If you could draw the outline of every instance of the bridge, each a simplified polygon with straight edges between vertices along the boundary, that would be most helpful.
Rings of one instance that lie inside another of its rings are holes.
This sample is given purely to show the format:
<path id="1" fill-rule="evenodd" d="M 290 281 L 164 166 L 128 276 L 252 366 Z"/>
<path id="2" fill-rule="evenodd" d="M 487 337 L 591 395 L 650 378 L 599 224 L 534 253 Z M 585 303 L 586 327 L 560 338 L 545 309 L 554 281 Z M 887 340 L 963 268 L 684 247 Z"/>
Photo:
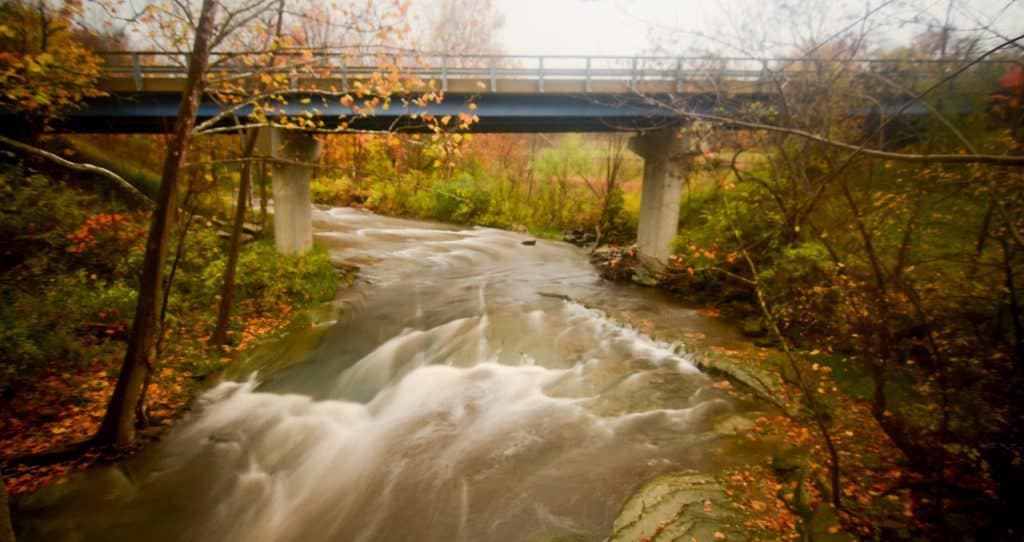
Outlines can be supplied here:
<path id="1" fill-rule="evenodd" d="M 318 111 L 317 118 L 327 130 L 336 128 L 343 122 L 350 129 L 423 131 L 423 126 L 410 120 L 413 114 L 456 115 L 472 101 L 480 119 L 470 130 L 482 133 L 598 132 L 643 130 L 678 120 L 675 107 L 684 96 L 688 107 L 700 112 L 767 99 L 771 92 L 766 64 L 748 59 L 712 59 L 692 57 L 661 57 L 464 55 L 408 56 L 372 54 L 346 55 L 340 52 L 319 51 L 312 57 L 305 52 L 274 52 L 280 66 L 260 72 L 252 66 L 248 55 L 221 53 L 213 56 L 211 72 L 215 82 L 266 73 L 285 78 L 285 88 L 292 90 L 310 89 L 307 96 L 296 96 L 280 110 L 290 117 L 311 109 L 300 102 L 307 98 Z M 71 114 L 56 127 L 79 133 L 164 133 L 173 123 L 185 78 L 184 56 L 176 53 L 148 52 L 104 52 L 105 70 L 99 86 L 110 96 L 91 100 L 86 107 Z M 421 107 L 400 105 L 402 96 L 395 96 L 388 110 L 379 109 L 367 117 L 336 100 L 318 100 L 317 88 L 355 93 L 375 74 L 393 67 L 423 83 L 423 87 L 444 90 L 445 101 Z M 208 96 L 199 107 L 199 123 L 221 112 L 223 107 Z M 249 107 L 238 112 L 243 118 L 252 111 Z M 801 73 L 792 69 L 791 78 Z"/>
<path id="2" fill-rule="evenodd" d="M 260 54 L 216 53 L 211 61 L 211 83 L 269 76 L 295 94 L 276 111 L 292 118 L 314 108 L 323 129 L 422 131 L 427 127 L 413 120 L 414 115 L 455 116 L 470 109 L 479 118 L 470 131 L 487 133 L 586 132 L 638 132 L 629 147 L 645 160 L 638 239 L 641 256 L 654 268 L 667 260 L 677 229 L 680 196 L 693 158 L 701 152 L 700 136 L 681 129 L 680 111 L 723 114 L 754 103 L 770 103 L 779 83 L 813 76 L 829 60 L 686 57 L 546 56 L 485 55 L 446 56 L 396 51 L 278 51 Z M 56 124 L 56 128 L 82 133 L 166 133 L 173 125 L 185 79 L 185 54 L 161 52 L 108 52 L 100 85 L 109 95 L 92 101 Z M 275 158 L 273 173 L 276 243 L 281 252 L 301 252 L 312 244 L 312 232 L 309 185 L 312 169 L 298 164 L 314 162 L 320 150 L 316 139 L 300 131 L 261 128 L 263 154 Z M 420 106 L 405 103 L 406 96 L 393 96 L 389 108 L 376 107 L 373 115 L 361 115 L 356 111 L 368 98 L 346 106 L 335 97 L 327 101 L 316 89 L 357 93 L 377 74 L 393 67 L 421 82 L 424 87 L 444 91 L 444 101 Z M 907 60 L 867 60 L 852 62 L 852 71 L 861 75 L 893 73 L 907 68 Z M 866 104 L 863 114 L 884 116 L 895 111 L 918 116 L 925 111 L 896 99 L 891 103 Z M 956 68 L 950 62 L 914 61 L 915 74 L 933 78 Z M 198 122 L 209 121 L 224 110 L 223 102 L 208 95 L 200 105 Z M 236 112 L 242 119 L 250 114 L 251 105 Z M 225 118 L 220 127 L 230 129 L 233 121 Z"/>

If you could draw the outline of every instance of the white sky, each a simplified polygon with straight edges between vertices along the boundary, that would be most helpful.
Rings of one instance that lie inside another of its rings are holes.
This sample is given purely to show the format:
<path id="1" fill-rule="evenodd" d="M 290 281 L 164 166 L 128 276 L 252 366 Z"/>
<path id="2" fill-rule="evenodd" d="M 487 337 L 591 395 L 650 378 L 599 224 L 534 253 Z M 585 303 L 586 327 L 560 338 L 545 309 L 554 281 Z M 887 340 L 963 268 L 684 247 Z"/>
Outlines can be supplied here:
<path id="1" fill-rule="evenodd" d="M 636 2 L 623 2 L 614 0 L 493 0 L 497 10 L 504 15 L 504 26 L 500 31 L 501 41 L 511 54 L 541 54 L 545 53 L 570 54 L 631 54 L 638 53 L 649 45 L 647 37 L 647 25 L 637 20 L 633 14 Z M 658 2 L 658 4 L 678 4 L 681 2 Z"/>
<path id="2" fill-rule="evenodd" d="M 660 43 L 666 43 L 662 33 L 668 29 L 694 30 L 710 34 L 745 35 L 744 23 L 775 30 L 770 39 L 792 40 L 779 34 L 779 29 L 798 18 L 770 21 L 766 11 L 767 0 L 493 0 L 494 8 L 504 15 L 504 25 L 499 34 L 507 52 L 511 54 L 580 54 L 631 55 L 649 51 L 657 35 Z M 818 25 L 815 34 L 822 36 L 844 26 L 869 6 L 887 5 L 874 20 L 882 26 L 875 33 L 876 44 L 889 45 L 903 44 L 923 29 L 925 19 L 941 24 L 950 0 L 908 0 L 918 7 L 907 7 L 908 1 L 893 2 L 885 0 L 796 0 L 787 3 L 820 16 L 818 21 L 797 21 L 807 33 L 812 25 Z M 952 16 L 954 25 L 966 29 L 994 21 L 1001 34 L 1015 37 L 1024 32 L 1024 1 L 1002 0 L 955 0 Z M 684 39 L 699 49 L 723 50 L 704 40 L 698 41 L 689 33 Z M 683 52 L 684 44 L 671 47 L 677 52 Z M 920 17 L 922 8 L 926 16 Z"/>

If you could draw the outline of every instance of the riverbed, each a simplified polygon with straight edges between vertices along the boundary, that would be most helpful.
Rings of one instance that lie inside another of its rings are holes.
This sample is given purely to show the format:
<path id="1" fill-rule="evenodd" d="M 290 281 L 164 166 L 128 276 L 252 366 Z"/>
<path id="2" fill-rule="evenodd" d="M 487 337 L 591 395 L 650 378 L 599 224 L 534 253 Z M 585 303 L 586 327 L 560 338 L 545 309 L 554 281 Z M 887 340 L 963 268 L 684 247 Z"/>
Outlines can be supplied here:
<path id="1" fill-rule="evenodd" d="M 21 540 L 114 541 L 366 541 L 589 540 L 604 539 L 624 502 L 645 480 L 673 471 L 713 472 L 748 459 L 740 443 L 745 435 L 714 430 L 719 421 L 755 408 L 704 374 L 678 349 L 613 320 L 592 306 L 725 343 L 741 340 L 733 325 L 678 305 L 659 291 L 602 281 L 588 262 L 586 251 L 564 243 L 540 240 L 528 245 L 524 234 L 391 218 L 345 207 L 314 210 L 315 239 L 329 248 L 336 263 L 360 266 L 358 282 L 317 313 L 312 322 L 236 361 L 224 380 L 204 394 L 193 409 L 166 437 L 125 462 L 83 473 L 20 502 L 17 511 Z"/>

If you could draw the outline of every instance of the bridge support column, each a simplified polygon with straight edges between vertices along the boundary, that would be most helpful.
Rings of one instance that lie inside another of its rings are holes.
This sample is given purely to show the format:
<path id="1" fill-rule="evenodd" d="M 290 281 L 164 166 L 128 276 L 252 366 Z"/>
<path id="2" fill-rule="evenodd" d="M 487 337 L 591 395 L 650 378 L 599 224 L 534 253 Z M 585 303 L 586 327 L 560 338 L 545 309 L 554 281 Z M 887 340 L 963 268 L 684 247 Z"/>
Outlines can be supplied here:
<path id="1" fill-rule="evenodd" d="M 699 138 L 693 134 L 676 128 L 665 128 L 635 136 L 629 142 L 630 149 L 644 159 L 644 169 L 637 240 L 641 261 L 646 268 L 657 272 L 663 269 L 672 253 L 671 244 L 678 231 L 678 225 L 681 193 L 689 172 L 693 157 L 701 153 Z"/>
<path id="2" fill-rule="evenodd" d="M 311 165 L 286 162 L 290 161 L 312 163 L 320 154 L 320 142 L 309 134 L 272 127 L 260 129 L 260 143 L 262 154 L 283 162 L 274 162 L 272 168 L 272 188 L 275 241 L 278 252 L 285 254 L 303 253 L 312 246 L 312 205 L 310 187 L 313 170 Z"/>

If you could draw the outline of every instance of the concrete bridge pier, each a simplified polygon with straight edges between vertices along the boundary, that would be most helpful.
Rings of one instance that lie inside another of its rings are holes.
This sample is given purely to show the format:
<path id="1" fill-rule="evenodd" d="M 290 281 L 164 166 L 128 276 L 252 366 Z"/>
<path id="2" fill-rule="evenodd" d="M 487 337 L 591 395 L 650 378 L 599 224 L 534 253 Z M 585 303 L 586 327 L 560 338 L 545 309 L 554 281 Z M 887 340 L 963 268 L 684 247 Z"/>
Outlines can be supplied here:
<path id="1" fill-rule="evenodd" d="M 276 160 L 272 166 L 272 189 L 275 241 L 278 252 L 284 254 L 295 254 L 304 252 L 312 247 L 312 204 L 310 186 L 313 170 L 311 165 L 286 162 L 290 161 L 312 163 L 320 154 L 321 144 L 310 134 L 273 127 L 260 128 L 259 143 L 262 154 Z"/>
<path id="2" fill-rule="evenodd" d="M 700 138 L 689 130 L 672 127 L 643 133 L 632 138 L 629 144 L 630 149 L 644 159 L 644 168 L 637 240 L 641 262 L 647 269 L 657 272 L 664 269 L 672 253 L 671 244 L 678 231 L 679 209 L 682 190 L 688 176 L 693 158 L 701 153 Z"/>

